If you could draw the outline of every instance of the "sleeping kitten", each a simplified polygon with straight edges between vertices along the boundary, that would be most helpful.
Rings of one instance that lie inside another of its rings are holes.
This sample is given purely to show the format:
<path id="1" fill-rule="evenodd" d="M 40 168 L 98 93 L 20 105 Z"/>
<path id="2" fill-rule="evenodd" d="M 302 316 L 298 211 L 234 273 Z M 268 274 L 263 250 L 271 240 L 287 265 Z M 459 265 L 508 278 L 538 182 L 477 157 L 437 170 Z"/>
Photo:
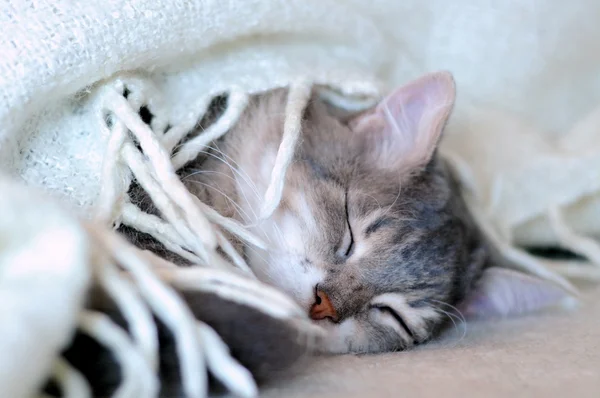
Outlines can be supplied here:
<path id="1" fill-rule="evenodd" d="M 455 99 L 454 81 L 449 73 L 435 73 L 421 78 L 395 91 L 372 109 L 343 121 L 315 93 L 305 112 L 302 124 L 302 137 L 287 175 L 281 204 L 269 219 L 259 222 L 258 215 L 282 137 L 287 91 L 282 89 L 255 96 L 235 128 L 183 170 L 182 179 L 191 192 L 226 216 L 239 220 L 268 242 L 269 250 L 262 251 L 237 244 L 258 278 L 285 291 L 299 303 L 310 317 L 329 332 L 321 349 L 332 353 L 385 351 L 403 349 L 426 340 L 442 326 L 448 306 L 458 306 L 469 315 L 506 314 L 534 309 L 561 295 L 559 288 L 518 272 L 491 266 L 489 247 L 467 211 L 459 186 L 445 162 L 435 152 Z"/>

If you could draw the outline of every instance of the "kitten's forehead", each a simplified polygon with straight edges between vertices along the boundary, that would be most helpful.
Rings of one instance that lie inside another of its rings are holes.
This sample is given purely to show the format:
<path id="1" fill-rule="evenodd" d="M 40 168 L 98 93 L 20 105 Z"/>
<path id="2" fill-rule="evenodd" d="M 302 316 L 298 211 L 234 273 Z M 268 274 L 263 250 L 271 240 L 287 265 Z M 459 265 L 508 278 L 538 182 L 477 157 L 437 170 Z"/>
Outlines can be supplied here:
<path id="1" fill-rule="evenodd" d="M 388 170 L 379 168 L 366 154 L 368 137 L 353 132 L 347 125 L 343 124 L 328 114 L 326 106 L 316 99 L 307 108 L 303 125 L 303 138 L 296 157 L 299 168 L 299 174 L 313 181 L 321 181 L 358 194 L 364 193 L 384 202 L 393 201 L 398 195 L 400 183 L 410 178 L 410 171 L 402 170 Z M 374 206 L 373 202 L 367 200 L 363 204 L 367 206 Z"/>
<path id="2" fill-rule="evenodd" d="M 309 105 L 306 111 L 302 129 L 303 139 L 297 157 L 305 165 L 307 170 L 316 178 L 346 186 L 353 175 L 360 166 L 361 155 L 364 151 L 361 139 L 350 129 L 328 114 L 325 106 L 320 101 L 316 100 Z"/>

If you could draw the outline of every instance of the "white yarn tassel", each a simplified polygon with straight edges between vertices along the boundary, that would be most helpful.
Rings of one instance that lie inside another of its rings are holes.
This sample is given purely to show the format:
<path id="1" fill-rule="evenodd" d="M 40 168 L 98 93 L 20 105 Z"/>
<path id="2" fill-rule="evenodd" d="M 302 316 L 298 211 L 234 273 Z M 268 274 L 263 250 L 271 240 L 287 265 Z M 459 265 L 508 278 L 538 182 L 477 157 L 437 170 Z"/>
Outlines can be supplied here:
<path id="1" fill-rule="evenodd" d="M 127 100 L 135 111 L 138 112 L 142 106 L 146 106 L 153 116 L 151 124 L 151 128 L 158 137 L 162 136 L 168 124 L 167 120 L 164 115 L 165 106 L 159 91 L 150 79 L 140 77 L 140 75 L 134 75 L 129 73 L 125 73 L 115 80 L 115 86 L 118 92 L 123 92 L 126 87 L 130 92 Z"/>
<path id="2" fill-rule="evenodd" d="M 224 114 L 202 134 L 186 143 L 171 161 L 166 154 L 191 130 L 206 111 L 210 101 L 209 97 L 201 98 L 197 104 L 198 108 L 160 138 L 146 126 L 135 112 L 145 103 L 158 95 L 152 84 L 136 77 L 128 76 L 118 79 L 101 93 L 102 106 L 99 111 L 102 126 L 111 136 L 105 156 L 103 175 L 104 187 L 101 193 L 97 213 L 98 218 L 103 222 L 121 222 L 142 232 L 148 233 L 170 250 L 195 264 L 202 264 L 210 266 L 226 264 L 214 251 L 217 244 L 226 250 L 233 263 L 247 272 L 251 272 L 241 257 L 233 251 L 233 246 L 224 240 L 210 224 L 221 227 L 247 243 L 263 249 L 266 245 L 237 221 L 222 216 L 190 194 L 173 171 L 195 157 L 214 140 L 222 136 L 237 122 L 248 102 L 248 95 L 238 90 L 230 90 L 228 106 Z M 139 184 L 149 195 L 167 222 L 155 216 L 143 212 L 126 200 L 126 192 L 129 186 L 131 173 L 130 168 Z M 103 119 L 106 110 L 113 112 L 116 119 L 112 130 L 108 130 Z M 137 138 L 145 151 L 146 158 L 133 144 L 128 136 L 128 127 Z M 127 99 L 118 93 L 126 89 L 130 91 Z M 216 240 L 214 246 L 206 246 L 212 239 Z"/>
<path id="3" fill-rule="evenodd" d="M 168 130 L 161 139 L 164 147 L 168 152 L 172 152 L 175 147 L 196 125 L 201 118 L 206 112 L 212 100 L 213 96 L 208 96 L 201 98 L 192 105 L 189 114 L 179 123 Z"/>
<path id="4" fill-rule="evenodd" d="M 248 229 L 234 219 L 225 217 L 209 206 L 203 203 L 197 198 L 195 198 L 196 203 L 203 211 L 208 219 L 212 222 L 220 226 L 225 230 L 236 236 L 236 237 L 245 242 L 260 249 L 267 250 L 267 244 L 262 240 L 247 230 Z"/>
<path id="5" fill-rule="evenodd" d="M 203 354 L 207 367 L 213 375 L 223 383 L 234 395 L 244 397 L 254 397 L 259 392 L 250 372 L 237 362 L 231 355 L 226 345 L 211 327 L 200 322 L 196 322 L 197 335 L 203 349 Z M 186 280 L 191 275 L 201 274 L 204 278 L 192 278 L 186 290 L 195 290 L 204 291 L 201 287 L 205 284 L 212 284 L 216 279 L 220 283 L 226 283 L 230 286 L 234 283 L 240 280 L 238 276 L 228 273 L 200 268 L 189 268 L 181 269 L 174 266 L 150 252 L 144 252 L 144 257 L 150 261 L 157 273 L 163 275 L 168 282 L 177 285 L 177 280 Z M 243 296 L 248 295 L 244 286 L 240 286 L 237 295 L 236 301 L 245 302 Z M 269 302 L 273 305 L 277 303 L 277 298 L 273 301 L 268 300 L 274 297 L 270 297 L 263 302 Z M 184 275 L 180 278 L 173 276 L 181 274 L 182 270 Z"/>
<path id="6" fill-rule="evenodd" d="M 207 269 L 203 267 L 163 268 L 154 270 L 161 278 L 176 288 L 184 290 L 211 292 L 237 303 L 254 307 L 271 316 L 277 318 L 297 317 L 302 318 L 306 315 L 295 302 L 285 294 L 274 288 L 270 288 L 260 283 L 252 281 L 233 273 L 215 269 Z"/>
<path id="7" fill-rule="evenodd" d="M 492 188 L 491 198 L 486 207 L 486 213 L 480 207 L 482 194 L 476 189 L 477 184 L 469 167 L 461 158 L 447 151 L 443 155 L 466 188 L 465 199 L 477 225 L 500 253 L 503 258 L 526 271 L 557 284 L 576 297 L 578 292 L 573 285 L 552 267 L 548 267 L 547 263 L 514 246 L 510 242 L 510 229 L 505 225 L 494 224 L 489 215 L 494 206 L 495 198 L 499 193 L 501 179 L 497 178 Z"/>
<path id="8" fill-rule="evenodd" d="M 151 313 L 142 301 L 132 284 L 121 276 L 115 265 L 106 258 L 98 264 L 96 271 L 97 277 L 102 288 L 106 291 L 116 304 L 127 322 L 133 338 L 141 353 L 150 367 L 152 371 L 156 372 L 158 368 L 158 334 Z"/>
<path id="9" fill-rule="evenodd" d="M 125 172 L 119 165 L 118 159 L 120 151 L 127 138 L 127 128 L 120 120 L 116 121 L 111 132 L 106 125 L 104 118 L 104 110 L 100 108 L 98 114 L 101 128 L 111 136 L 103 159 L 103 164 L 101 177 L 103 184 L 99 196 L 96 212 L 96 216 L 99 221 L 107 225 L 111 225 L 117 220 L 119 211 L 118 205 L 122 202 L 126 188 L 121 174 Z"/>
<path id="10" fill-rule="evenodd" d="M 208 391 L 206 367 L 234 393 L 245 397 L 256 396 L 257 388 L 250 373 L 231 357 L 226 346 L 212 329 L 196 320 L 184 303 L 163 280 L 180 289 L 214 293 L 226 299 L 258 309 L 274 317 L 303 319 L 304 314 L 292 300 L 277 290 L 267 288 L 228 271 L 231 262 L 251 275 L 251 270 L 222 232 L 226 231 L 252 247 L 266 248 L 266 244 L 237 221 L 224 217 L 192 195 L 179 179 L 175 171 L 194 158 L 212 142 L 222 136 L 235 125 L 246 108 L 249 98 L 247 94 L 237 90 L 230 91 L 227 108 L 222 116 L 201 134 L 185 143 L 171 160 L 169 155 L 180 141 L 191 131 L 208 108 L 211 98 L 201 98 L 187 117 L 164 134 L 159 130 L 166 125 L 166 118 L 149 128 L 136 112 L 144 105 L 152 103 L 153 110 L 160 108 L 155 99 L 158 94 L 149 82 L 129 75 L 104 89 L 99 116 L 103 117 L 107 110 L 115 115 L 102 173 L 103 185 L 97 212 L 98 218 L 104 222 L 120 222 L 151 235 L 171 251 L 195 263 L 201 263 L 208 268 L 179 268 L 166 265 L 153 254 L 140 252 L 117 236 L 88 226 L 90 232 L 109 256 L 97 258 L 96 279 L 113 299 L 126 318 L 133 336 L 133 341 L 105 315 L 87 312 L 82 317 L 81 328 L 114 352 L 123 370 L 123 382 L 116 392 L 117 397 L 156 396 L 158 389 L 156 375 L 158 356 L 156 328 L 151 319 L 153 313 L 172 331 L 177 349 L 184 393 L 190 397 L 205 397 Z M 301 119 L 311 94 L 311 84 L 301 81 L 290 86 L 283 134 L 261 216 L 268 216 L 276 209 L 281 199 L 286 172 L 292 160 L 301 132 Z M 126 194 L 133 174 L 165 219 L 144 212 L 129 201 Z M 131 277 L 131 282 L 118 272 L 113 260 Z M 136 148 L 129 136 L 129 132 L 139 141 L 143 154 Z M 315 326 L 306 321 L 305 329 L 316 335 Z M 215 250 L 221 248 L 232 261 L 227 261 Z M 126 87 L 131 91 L 127 100 L 120 94 Z M 148 262 L 159 264 L 154 268 L 148 268 Z M 102 118 L 102 128 L 107 129 Z"/>
<path id="11" fill-rule="evenodd" d="M 118 262 L 132 277 L 141 295 L 156 315 L 172 332 L 176 344 L 180 365 L 183 388 L 187 397 L 205 397 L 207 390 L 207 378 L 202 353 L 202 348 L 196 333 L 196 320 L 180 297 L 163 283 L 147 266 L 146 262 L 137 254 L 137 250 L 115 235 L 102 233 L 89 228 L 103 245 L 115 258 Z"/>
<path id="12" fill-rule="evenodd" d="M 368 96 L 354 97 L 345 95 L 334 89 L 329 87 L 324 87 L 319 90 L 319 97 L 331 105 L 349 112 L 359 112 L 370 108 L 377 104 L 378 98 L 374 96 Z"/>
<path id="13" fill-rule="evenodd" d="M 150 235 L 164 246 L 168 250 L 178 255 L 194 264 L 202 264 L 204 260 L 192 252 L 190 247 L 185 246 L 185 242 L 181 242 L 181 238 L 176 229 L 169 223 L 158 217 L 142 211 L 136 206 L 130 203 L 126 203 L 123 207 L 121 215 L 123 224 L 133 228 L 140 232 L 145 233 Z"/>
<path id="14" fill-rule="evenodd" d="M 112 397 L 118 398 L 146 397 L 151 398 L 157 396 L 158 392 L 158 379 L 140 352 L 135 348 L 126 332 L 111 321 L 106 315 L 96 312 L 86 311 L 81 314 L 79 326 L 83 332 L 89 335 L 106 347 L 114 354 L 122 369 L 122 382 Z"/>
<path id="15" fill-rule="evenodd" d="M 166 191 L 166 189 L 160 182 L 155 180 L 154 176 L 149 172 L 141 153 L 129 142 L 124 145 L 122 153 L 123 157 L 127 162 L 136 177 L 138 182 L 151 197 L 155 205 L 176 230 L 184 243 L 182 246 L 187 246 L 206 263 L 208 259 L 207 251 L 211 249 L 202 245 L 199 235 L 214 234 L 212 227 L 206 231 L 200 230 L 192 231 L 190 224 L 181 213 L 180 209 L 175 202 L 173 202 Z M 191 195 L 187 190 L 185 195 Z M 197 206 L 196 211 L 201 214 Z"/>
<path id="16" fill-rule="evenodd" d="M 545 260 L 546 264 L 554 271 L 559 274 L 571 279 L 587 280 L 588 281 L 600 282 L 600 268 L 588 262 L 574 261 L 555 261 Z"/>
<path id="17" fill-rule="evenodd" d="M 569 249 L 578 254 L 585 256 L 587 260 L 596 266 L 600 267 L 600 246 L 594 239 L 579 235 L 568 226 L 565 221 L 559 208 L 553 208 L 549 210 L 548 214 L 552 227 L 560 242 L 565 248 Z"/>
<path id="18" fill-rule="evenodd" d="M 61 358 L 57 358 L 55 361 L 53 371 L 53 377 L 59 386 L 62 393 L 62 397 L 67 398 L 88 398 L 92 396 L 91 389 L 86 379 L 74 368 L 65 360 Z"/>
<path id="19" fill-rule="evenodd" d="M 258 390 L 250 372 L 231 357 L 227 346 L 213 329 L 206 325 L 202 324 L 198 326 L 198 333 L 207 346 L 214 348 L 206 351 L 206 360 L 208 367 L 213 375 L 227 387 L 235 396 L 244 397 L 253 397 L 258 394 Z"/>
<path id="20" fill-rule="evenodd" d="M 217 238 L 208 221 L 195 205 L 191 195 L 177 176 L 169 155 L 152 131 L 131 108 L 124 97 L 113 90 L 106 92 L 105 107 L 119 117 L 137 138 L 153 169 L 154 174 L 158 182 L 164 187 L 164 191 L 182 210 L 188 225 L 207 250 L 211 250 L 217 248 Z"/>
<path id="21" fill-rule="evenodd" d="M 199 153 L 203 150 L 212 142 L 222 136 L 234 126 L 245 109 L 248 102 L 248 95 L 244 93 L 236 91 L 232 91 L 229 95 L 227 108 L 222 116 L 202 134 L 185 143 L 173 158 L 172 162 L 175 169 L 179 169 L 188 162 L 197 157 Z M 173 139 L 171 139 L 168 145 L 173 145 Z"/>
<path id="22" fill-rule="evenodd" d="M 286 109 L 286 114 L 282 141 L 279 147 L 271 177 L 270 182 L 265 194 L 265 201 L 261 209 L 260 214 L 261 219 L 265 219 L 272 215 L 279 204 L 281 200 L 287 170 L 292 161 L 301 132 L 301 123 L 304 111 L 309 101 L 311 93 L 312 85 L 308 82 L 303 80 L 290 85 Z"/>
<path id="23" fill-rule="evenodd" d="M 503 257 L 507 260 L 527 271 L 542 278 L 553 282 L 557 284 L 573 295 L 577 295 L 577 291 L 571 283 L 546 267 L 544 263 L 540 261 L 533 256 L 521 250 L 500 238 L 489 221 L 482 217 L 471 205 L 471 210 L 473 213 L 478 225 L 483 231 L 487 238 L 489 238 L 494 246 L 498 249 Z"/>

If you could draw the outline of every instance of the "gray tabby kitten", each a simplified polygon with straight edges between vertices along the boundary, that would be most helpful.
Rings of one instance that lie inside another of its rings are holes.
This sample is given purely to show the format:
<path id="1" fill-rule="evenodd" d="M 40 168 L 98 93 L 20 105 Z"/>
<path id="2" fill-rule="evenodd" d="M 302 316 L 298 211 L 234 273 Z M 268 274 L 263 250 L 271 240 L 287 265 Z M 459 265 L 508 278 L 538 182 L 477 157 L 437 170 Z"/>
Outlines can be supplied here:
<path id="1" fill-rule="evenodd" d="M 271 218 L 261 222 L 258 215 L 282 137 L 287 90 L 278 90 L 255 96 L 237 125 L 203 155 L 186 167 L 183 180 L 192 193 L 224 215 L 241 221 L 270 245 L 266 252 L 237 244 L 258 278 L 285 291 L 305 309 L 308 316 L 328 331 L 321 350 L 332 353 L 389 351 L 407 348 L 428 339 L 444 324 L 444 312 L 457 305 L 467 315 L 504 315 L 537 309 L 563 296 L 561 289 L 516 271 L 492 266 L 488 244 L 468 213 L 457 182 L 447 165 L 435 152 L 455 99 L 454 82 L 450 74 L 442 72 L 425 76 L 396 90 L 371 110 L 342 121 L 315 93 L 305 112 L 302 124 L 302 138 L 288 172 L 281 204 Z"/>

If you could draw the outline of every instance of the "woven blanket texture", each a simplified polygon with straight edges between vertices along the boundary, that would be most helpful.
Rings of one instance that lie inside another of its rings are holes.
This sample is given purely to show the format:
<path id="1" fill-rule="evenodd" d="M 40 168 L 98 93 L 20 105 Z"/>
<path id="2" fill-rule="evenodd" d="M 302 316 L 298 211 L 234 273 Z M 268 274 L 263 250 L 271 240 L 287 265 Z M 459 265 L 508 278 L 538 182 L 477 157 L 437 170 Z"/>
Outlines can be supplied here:
<path id="1" fill-rule="evenodd" d="M 509 256 L 533 272 L 560 281 L 563 276 L 599 279 L 600 247 L 594 239 L 600 237 L 600 29 L 600 3 L 593 0 L 573 0 L 567 7 L 559 0 L 494 1 L 477 4 L 471 1 L 315 0 L 116 0 L 81 2 L 66 0 L 0 0 L 0 215 L 0 260 L 0 313 L 13 327 L 0 329 L 3 357 L 0 361 L 0 396 L 31 396 L 50 373 L 57 353 L 64 347 L 77 322 L 95 323 L 95 319 L 81 318 L 82 298 L 100 257 L 96 243 L 107 250 L 119 246 L 109 238 L 111 223 L 128 215 L 123 191 L 132 180 L 122 163 L 137 164 L 134 151 L 107 166 L 107 157 L 115 137 L 105 122 L 116 114 L 125 142 L 128 129 L 150 149 L 147 174 L 163 185 L 172 184 L 173 166 L 163 164 L 177 142 L 167 149 L 166 126 L 180 126 L 182 137 L 201 117 L 208 99 L 224 92 L 237 95 L 240 111 L 247 95 L 281 87 L 327 86 L 348 107 L 377 98 L 396 86 L 429 71 L 450 70 L 456 78 L 458 100 L 441 149 L 470 191 L 470 206 Z M 206 210 L 199 212 L 184 200 L 180 225 L 166 223 L 161 236 L 172 243 L 171 227 L 181 235 L 181 248 L 198 232 L 202 239 L 195 256 L 208 259 L 219 238 L 210 231 L 194 231 L 193 222 L 224 223 Z M 515 247 L 520 246 L 560 245 L 588 258 L 583 266 L 564 263 L 541 267 Z M 135 127 L 134 111 L 146 105 L 155 116 L 151 128 Z M 29 259 L 26 253 L 55 247 L 59 256 L 47 264 Z M 42 321 L 48 338 L 35 339 L 29 331 Z M 114 261 L 135 273 L 137 261 L 125 258 Z M 133 93 L 123 104 L 113 95 L 125 87 Z M 36 351 L 36 367 L 13 359 L 30 357 Z M 35 288 L 50 275 L 53 285 L 43 289 Z M 107 187 L 107 169 L 114 178 L 115 185 Z M 106 225 L 88 226 L 101 219 Z M 138 281 L 147 281 L 142 270 Z"/>

